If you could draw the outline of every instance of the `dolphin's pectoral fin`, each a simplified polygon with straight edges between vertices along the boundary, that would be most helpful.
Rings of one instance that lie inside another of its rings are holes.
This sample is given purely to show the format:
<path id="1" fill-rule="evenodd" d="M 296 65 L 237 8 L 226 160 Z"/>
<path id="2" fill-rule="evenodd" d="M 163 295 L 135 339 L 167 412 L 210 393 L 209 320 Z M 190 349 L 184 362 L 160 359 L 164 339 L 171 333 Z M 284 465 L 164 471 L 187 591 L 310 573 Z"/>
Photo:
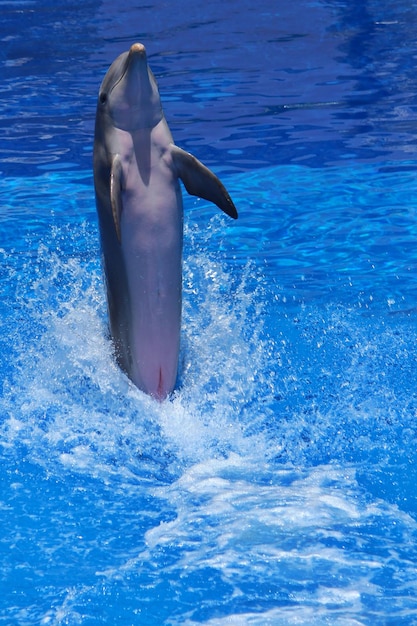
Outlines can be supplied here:
<path id="1" fill-rule="evenodd" d="M 233 202 L 224 186 L 214 173 L 201 163 L 199 160 L 189 153 L 172 144 L 171 153 L 176 170 L 179 177 L 182 181 L 188 193 L 210 201 L 217 205 L 221 210 L 234 219 L 238 218 L 238 214 Z"/>
<path id="2" fill-rule="evenodd" d="M 120 222 L 122 207 L 122 164 L 119 155 L 116 155 L 113 159 L 110 176 L 110 192 L 111 206 L 114 223 L 117 236 L 119 243 L 121 243 L 121 237 Z"/>

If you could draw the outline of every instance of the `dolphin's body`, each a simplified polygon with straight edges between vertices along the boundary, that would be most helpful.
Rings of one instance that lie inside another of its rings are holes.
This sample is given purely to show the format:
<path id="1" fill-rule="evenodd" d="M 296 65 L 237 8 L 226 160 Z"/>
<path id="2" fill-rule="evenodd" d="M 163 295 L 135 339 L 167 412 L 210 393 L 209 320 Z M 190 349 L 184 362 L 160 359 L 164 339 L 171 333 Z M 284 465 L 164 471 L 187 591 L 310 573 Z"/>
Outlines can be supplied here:
<path id="1" fill-rule="evenodd" d="M 142 44 L 134 44 L 129 50 L 118 57 L 109 68 L 100 88 L 96 116 L 94 148 L 94 180 L 111 331 L 118 363 L 139 389 L 161 400 L 173 390 L 176 382 L 180 341 L 182 273 L 183 205 L 178 178 L 182 180 L 188 192 L 214 202 L 231 217 L 237 218 L 237 212 L 229 195 L 217 177 L 193 156 L 175 146 L 163 113 L 156 81 L 147 63 L 146 51 Z"/>

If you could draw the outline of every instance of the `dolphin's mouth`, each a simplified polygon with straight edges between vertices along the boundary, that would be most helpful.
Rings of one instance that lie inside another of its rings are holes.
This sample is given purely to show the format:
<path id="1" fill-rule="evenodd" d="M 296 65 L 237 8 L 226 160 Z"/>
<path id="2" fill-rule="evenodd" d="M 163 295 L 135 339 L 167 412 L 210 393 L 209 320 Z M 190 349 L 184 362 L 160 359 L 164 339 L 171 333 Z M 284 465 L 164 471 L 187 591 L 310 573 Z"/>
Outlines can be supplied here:
<path id="1" fill-rule="evenodd" d="M 104 111 L 110 118 L 115 128 L 129 132 L 137 130 L 148 130 L 153 128 L 163 119 L 163 113 L 156 81 L 149 67 L 145 46 L 140 43 L 134 43 L 129 50 L 118 57 L 118 64 L 114 69 L 114 82 L 107 87 L 108 91 L 104 88 L 99 95 L 99 101 Z"/>
<path id="2" fill-rule="evenodd" d="M 147 59 L 146 50 L 144 45 L 140 43 L 136 43 L 131 46 L 126 57 L 125 63 L 122 74 L 117 81 L 113 85 L 110 91 L 110 93 L 123 81 L 127 73 L 130 68 L 134 57 L 138 57 L 147 64 Z"/>
<path id="3" fill-rule="evenodd" d="M 134 43 L 131 47 L 126 58 L 126 62 L 125 67 L 123 74 L 121 78 L 125 76 L 127 72 L 130 68 L 132 64 L 138 61 L 142 64 L 146 65 L 147 70 L 147 57 L 146 50 L 144 45 L 140 43 Z"/>

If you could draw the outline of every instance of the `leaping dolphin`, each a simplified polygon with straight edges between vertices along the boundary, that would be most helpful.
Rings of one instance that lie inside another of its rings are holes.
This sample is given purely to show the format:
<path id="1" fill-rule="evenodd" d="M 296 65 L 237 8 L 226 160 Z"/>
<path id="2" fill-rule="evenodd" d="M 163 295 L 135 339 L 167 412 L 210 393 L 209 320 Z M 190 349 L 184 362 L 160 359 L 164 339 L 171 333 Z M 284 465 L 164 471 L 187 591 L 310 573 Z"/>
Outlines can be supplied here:
<path id="1" fill-rule="evenodd" d="M 94 181 L 111 333 L 118 363 L 138 388 L 161 401 L 173 391 L 177 379 L 182 300 L 182 269 L 183 207 L 179 178 L 189 193 L 213 202 L 232 218 L 237 219 L 237 211 L 226 189 L 217 177 L 196 158 L 175 145 L 163 113 L 156 81 L 148 65 L 145 47 L 138 42 L 113 62 L 106 74 L 99 91 L 96 115 L 94 147 Z"/>

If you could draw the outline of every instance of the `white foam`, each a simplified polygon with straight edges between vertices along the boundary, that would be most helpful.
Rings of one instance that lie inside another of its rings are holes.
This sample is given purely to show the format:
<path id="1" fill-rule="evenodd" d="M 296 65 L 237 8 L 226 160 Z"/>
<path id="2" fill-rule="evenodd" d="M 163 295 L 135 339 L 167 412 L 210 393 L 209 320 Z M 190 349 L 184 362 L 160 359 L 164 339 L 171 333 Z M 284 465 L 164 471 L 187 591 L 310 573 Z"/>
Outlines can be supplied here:
<path id="1" fill-rule="evenodd" d="M 378 599 L 387 587 L 392 570 L 404 596 L 414 597 L 417 591 L 413 561 L 404 556 L 416 535 L 415 521 L 396 507 L 363 492 L 357 477 L 358 463 L 337 462 L 358 451 L 386 450 L 386 440 L 370 441 L 376 423 L 379 435 L 395 439 L 396 429 L 384 418 L 383 399 L 388 397 L 390 371 L 372 400 L 366 392 L 374 374 L 373 363 L 388 356 L 365 341 L 366 331 L 356 329 L 346 312 L 301 311 L 296 323 L 284 316 L 280 321 L 281 342 L 268 340 L 262 325 L 266 302 L 262 279 L 249 264 L 239 276 L 230 276 L 220 260 L 197 248 L 185 260 L 184 318 L 180 384 L 172 399 L 160 404 L 138 391 L 115 364 L 106 330 L 105 300 L 99 264 L 51 254 L 46 246 L 38 251 L 37 272 L 26 265 L 28 295 L 24 296 L 24 275 L 18 290 L 22 323 L 14 348 L 14 367 L 3 387 L 0 439 L 6 454 L 23 446 L 28 459 L 45 468 L 50 477 L 74 472 L 111 486 L 112 497 L 121 502 L 139 495 L 153 500 L 151 520 L 125 553 L 97 568 L 96 579 L 128 584 L 133 576 L 150 575 L 152 589 L 176 580 L 182 596 L 196 597 L 202 576 L 221 589 L 229 618 L 211 618 L 209 596 L 192 609 L 186 602 L 180 623 L 235 624 L 319 624 L 326 620 L 341 626 L 360 624 L 367 595 Z M 390 358 L 393 370 L 402 343 L 388 330 L 378 339 Z M 412 421 L 403 410 L 401 423 L 412 440 Z M 279 357 L 283 372 L 280 378 L 272 374 Z M 67 615 L 81 590 L 68 597 Z M 348 343 L 353 348 L 347 353 L 341 350 Z M 317 348 L 317 333 L 323 336 Z M 362 444 L 357 432 L 367 440 Z"/>

